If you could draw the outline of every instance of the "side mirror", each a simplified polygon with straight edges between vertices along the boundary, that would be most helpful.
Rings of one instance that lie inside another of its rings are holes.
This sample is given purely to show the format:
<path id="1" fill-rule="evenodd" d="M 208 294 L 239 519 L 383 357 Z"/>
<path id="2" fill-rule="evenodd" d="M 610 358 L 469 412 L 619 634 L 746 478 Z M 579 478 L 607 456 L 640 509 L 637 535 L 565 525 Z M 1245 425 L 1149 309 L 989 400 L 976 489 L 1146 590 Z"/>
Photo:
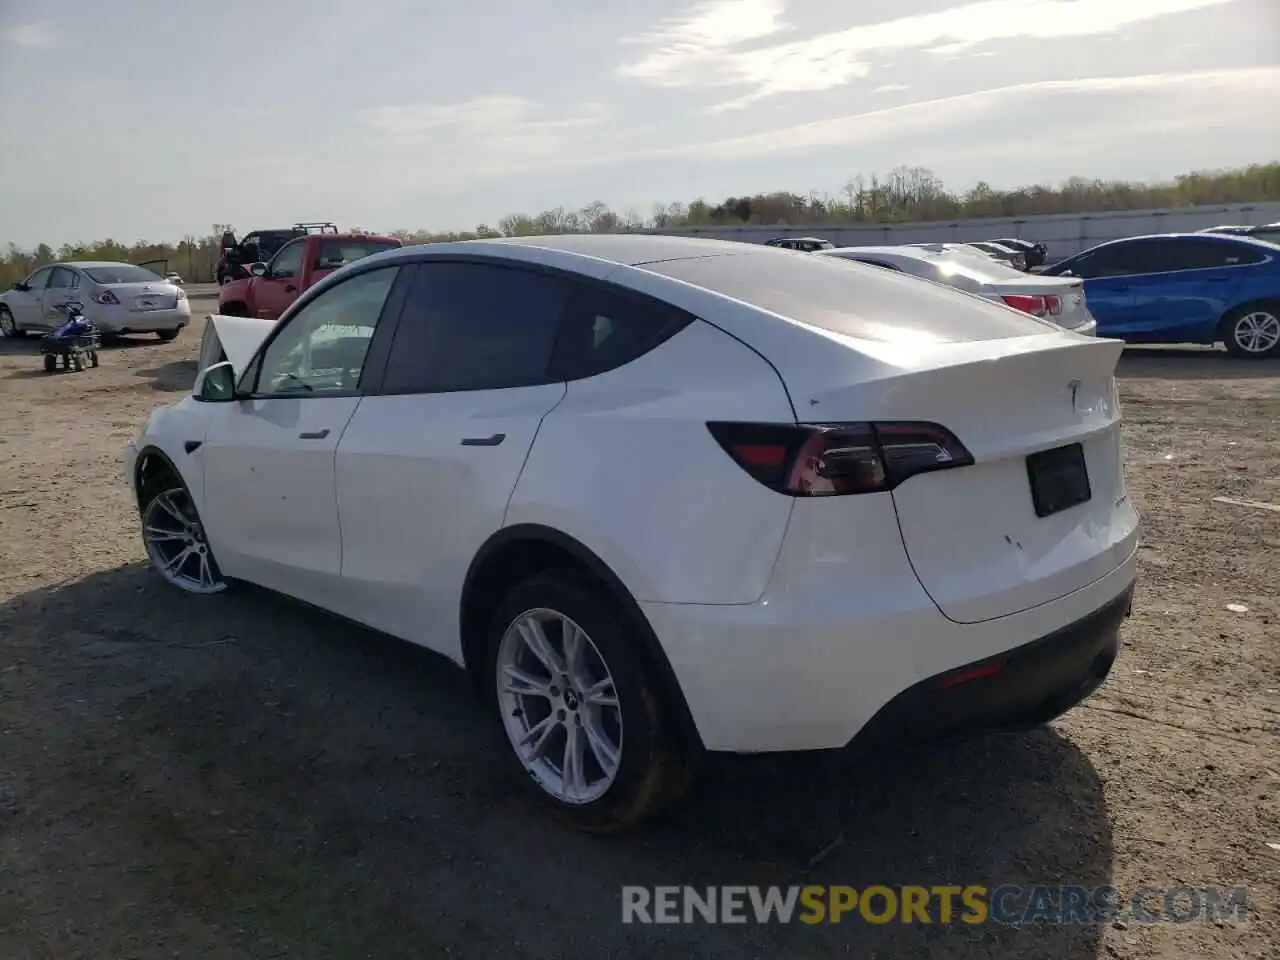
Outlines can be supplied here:
<path id="1" fill-rule="evenodd" d="M 267 264 L 260 262 L 255 262 L 249 265 L 248 270 L 251 275 L 255 277 L 264 277 L 267 273 Z"/>
<path id="2" fill-rule="evenodd" d="M 18 281 L 11 284 L 11 289 L 20 292 L 26 292 L 30 289 L 25 282 Z"/>
<path id="3" fill-rule="evenodd" d="M 206 368 L 198 375 L 193 391 L 194 399 L 203 402 L 229 402 L 236 399 L 236 377 L 233 365 L 227 360 Z"/>

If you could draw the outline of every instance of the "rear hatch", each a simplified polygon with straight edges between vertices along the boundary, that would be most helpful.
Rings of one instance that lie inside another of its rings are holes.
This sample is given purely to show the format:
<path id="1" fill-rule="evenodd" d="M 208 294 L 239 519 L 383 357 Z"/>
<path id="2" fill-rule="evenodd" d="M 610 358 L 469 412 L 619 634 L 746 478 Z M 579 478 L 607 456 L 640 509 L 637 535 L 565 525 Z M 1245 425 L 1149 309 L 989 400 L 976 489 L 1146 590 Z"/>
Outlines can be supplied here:
<path id="1" fill-rule="evenodd" d="M 920 582 L 947 617 L 968 624 L 1010 614 L 1061 597 L 1106 575 L 1125 560 L 1134 545 L 1137 517 L 1128 501 L 1123 472 L 1120 416 L 1113 374 L 1123 345 L 1115 341 L 1040 339 L 1036 347 L 1006 353 L 958 348 L 939 351 L 934 364 L 868 387 L 892 393 L 894 418 L 940 422 L 957 436 L 974 458 L 972 466 L 915 475 L 892 491 L 903 541 Z M 866 386 L 821 390 L 821 405 L 855 414 L 873 403 Z"/>
<path id="2" fill-rule="evenodd" d="M 1126 493 L 1115 370 L 1123 343 L 1067 336 L 1051 324 L 934 283 L 826 257 L 794 258 L 800 263 L 783 265 L 764 256 L 745 255 L 646 264 L 644 269 L 713 290 L 798 322 L 788 323 L 755 311 L 726 310 L 718 323 L 763 354 L 780 372 L 801 422 L 824 423 L 919 421 L 944 426 L 966 447 L 973 463 L 911 475 L 891 491 L 902 540 L 920 583 L 947 618 L 970 624 L 1019 612 L 1078 590 L 1116 569 L 1136 547 L 1137 517 Z M 848 497 L 832 496 L 823 503 L 831 511 L 851 510 Z"/>

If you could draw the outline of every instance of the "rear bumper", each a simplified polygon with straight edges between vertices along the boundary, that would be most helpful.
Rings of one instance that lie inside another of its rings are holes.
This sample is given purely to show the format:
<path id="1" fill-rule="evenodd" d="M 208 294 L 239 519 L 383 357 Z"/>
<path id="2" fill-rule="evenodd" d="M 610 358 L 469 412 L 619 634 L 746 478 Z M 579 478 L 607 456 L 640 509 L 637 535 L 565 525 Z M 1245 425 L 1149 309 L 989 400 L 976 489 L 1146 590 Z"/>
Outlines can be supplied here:
<path id="1" fill-rule="evenodd" d="M 1060 716 L 1096 691 L 1108 676 L 1119 650 L 1119 627 L 1132 611 L 1132 584 L 1122 594 L 1076 622 L 1022 646 L 931 677 L 903 691 L 883 707 L 845 748 L 848 755 L 859 756 L 892 745 L 919 744 L 961 738 L 991 731 L 1017 729 L 1043 723 Z"/>
<path id="2" fill-rule="evenodd" d="M 189 324 L 191 320 L 190 309 L 175 308 L 171 310 L 161 310 L 141 312 L 119 312 L 104 316 L 92 317 L 101 332 L 113 334 L 124 334 L 166 331 L 179 331 Z"/>
<path id="3" fill-rule="evenodd" d="M 867 567 L 850 573 L 846 564 L 809 565 L 808 585 L 797 582 L 772 590 L 758 603 L 730 605 L 640 603 L 667 656 L 704 746 L 711 751 L 750 753 L 851 749 L 904 740 L 924 740 L 986 728 L 1015 726 L 1051 718 L 1090 693 L 1102 681 L 1114 655 L 1117 625 L 1128 609 L 1136 574 L 1136 549 L 1107 575 L 1067 595 L 1010 615 L 967 625 L 944 618 L 905 564 L 896 565 L 893 552 L 865 550 Z M 938 695 L 935 679 L 999 661 L 1003 668 Z"/>

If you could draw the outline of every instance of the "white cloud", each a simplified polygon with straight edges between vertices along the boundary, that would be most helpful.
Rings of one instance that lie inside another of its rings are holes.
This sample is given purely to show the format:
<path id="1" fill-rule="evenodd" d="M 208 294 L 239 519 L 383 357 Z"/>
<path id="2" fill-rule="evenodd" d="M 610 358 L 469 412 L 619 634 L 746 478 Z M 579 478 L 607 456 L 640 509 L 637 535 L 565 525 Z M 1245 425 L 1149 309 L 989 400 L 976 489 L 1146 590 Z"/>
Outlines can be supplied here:
<path id="1" fill-rule="evenodd" d="M 782 18 L 786 0 L 711 0 L 696 5 L 684 15 L 662 21 L 655 30 L 622 42 L 642 46 L 645 51 L 639 60 L 619 66 L 615 72 L 617 77 L 660 87 L 682 87 L 692 85 L 704 68 L 709 68 L 712 81 L 732 48 L 790 30 Z"/>
<path id="2" fill-rule="evenodd" d="M 1168 134 L 1175 132 L 1201 133 L 1226 126 L 1265 128 L 1273 115 L 1270 97 L 1280 86 L 1280 66 L 1241 69 L 1035 82 L 903 105 L 660 151 L 663 156 L 696 155 L 728 160 L 845 145 L 863 146 L 927 135 L 940 144 L 948 130 L 955 130 L 984 154 L 1005 150 L 1005 145 L 985 142 L 979 123 L 1009 119 L 1019 108 L 1042 119 L 1043 136 L 1027 138 L 1023 129 L 1018 139 L 1034 141 L 1036 151 L 1079 150 L 1086 142 L 1090 150 L 1106 149 L 1109 144 L 1141 136 L 1144 131 Z M 1072 95 L 1107 99 L 1086 113 L 1086 121 L 1057 111 Z M 1153 93 L 1161 104 L 1177 103 L 1176 110 L 1153 110 Z M 940 157 L 953 158 L 954 148 L 940 149 Z"/>
<path id="3" fill-rule="evenodd" d="M 57 42 L 57 38 L 49 24 L 37 22 L 0 29 L 0 37 L 6 42 L 18 46 L 28 48 L 40 48 L 52 46 Z"/>
<path id="4" fill-rule="evenodd" d="M 741 49 L 744 39 L 758 39 L 778 30 L 784 10 L 781 4 L 759 0 L 726 0 L 714 9 L 755 10 L 755 17 L 741 22 L 742 40 L 724 32 L 714 43 L 689 39 L 697 32 L 688 25 L 710 14 L 701 6 L 679 24 L 638 40 L 648 48 L 641 58 L 616 70 L 619 77 L 662 87 L 747 87 L 749 92 L 712 109 L 734 109 L 772 95 L 833 89 L 870 73 L 876 61 L 907 50 L 924 50 L 947 58 L 970 52 L 983 43 L 1024 39 L 1042 41 L 1113 33 L 1142 21 L 1231 2 L 1236 0 L 981 0 L 937 12 L 859 26 L 806 39 L 752 49 Z"/>

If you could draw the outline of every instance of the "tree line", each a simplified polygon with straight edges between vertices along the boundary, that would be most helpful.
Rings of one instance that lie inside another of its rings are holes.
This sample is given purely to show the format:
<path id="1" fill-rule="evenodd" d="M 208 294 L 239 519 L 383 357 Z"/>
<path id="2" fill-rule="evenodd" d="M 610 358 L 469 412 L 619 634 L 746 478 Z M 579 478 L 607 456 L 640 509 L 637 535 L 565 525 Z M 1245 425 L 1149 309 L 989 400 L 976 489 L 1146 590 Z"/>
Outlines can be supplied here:
<path id="1" fill-rule="evenodd" d="M 822 226 L 1093 213 L 1219 204 L 1280 201 L 1280 162 L 1230 169 L 1190 172 L 1167 182 L 1153 184 L 1073 177 L 1058 186 L 1036 185 L 1001 191 L 982 181 L 966 192 L 952 192 L 927 168 L 901 166 L 884 175 L 855 176 L 835 194 L 777 192 L 729 198 L 714 204 L 702 198 L 686 203 L 656 204 L 647 217 L 634 209 L 617 212 L 598 200 L 576 211 L 558 208 L 535 214 L 513 213 L 493 225 L 481 224 L 466 232 L 397 229 L 390 232 L 410 244 L 509 236 L 521 236 L 571 232 L 616 232 L 641 228 L 666 229 L 700 226 L 773 225 Z M 189 281 L 211 281 L 220 255 L 220 238 L 231 225 L 215 223 L 207 236 L 186 235 L 179 243 L 136 242 L 130 245 L 110 238 L 92 243 L 39 244 L 34 250 L 25 250 L 12 243 L 0 261 L 0 289 L 5 289 L 41 265 L 62 260 L 102 260 L 138 263 L 162 259 Z M 248 229 L 265 229 L 268 225 L 254 225 Z"/>

